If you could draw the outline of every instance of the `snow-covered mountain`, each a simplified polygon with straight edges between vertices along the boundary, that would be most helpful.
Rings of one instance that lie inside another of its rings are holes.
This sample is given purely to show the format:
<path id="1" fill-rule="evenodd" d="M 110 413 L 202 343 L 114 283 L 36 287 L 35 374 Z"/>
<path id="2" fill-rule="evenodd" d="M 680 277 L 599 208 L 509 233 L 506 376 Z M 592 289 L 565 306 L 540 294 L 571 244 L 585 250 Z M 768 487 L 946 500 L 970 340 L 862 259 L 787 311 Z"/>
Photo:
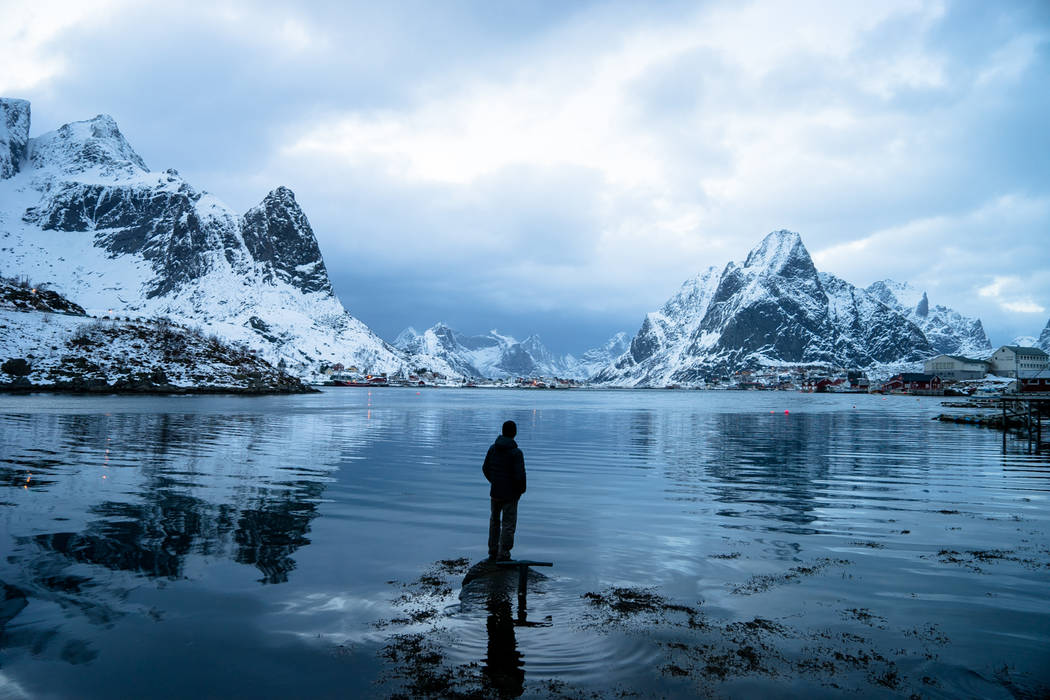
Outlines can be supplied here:
<path id="1" fill-rule="evenodd" d="M 948 307 L 941 305 L 930 305 L 926 292 L 911 285 L 890 280 L 882 280 L 872 284 L 865 290 L 876 299 L 903 314 L 921 329 L 936 353 L 982 358 L 989 356 L 993 349 L 979 319 L 967 317 Z"/>
<path id="2" fill-rule="evenodd" d="M 27 101 L 0 98 L 0 247 L 3 251 L 2 273 L 48 283 L 95 314 L 146 317 L 167 316 L 180 323 L 195 325 L 229 340 L 243 342 L 272 361 L 306 370 L 319 361 L 349 363 L 374 372 L 400 372 L 407 359 L 346 311 L 333 293 L 312 229 L 290 189 L 278 187 L 241 217 L 216 197 L 187 183 L 175 170 L 151 171 L 106 114 L 29 139 L 30 107 Z"/>
<path id="3" fill-rule="evenodd" d="M 556 356 L 547 349 L 537 335 L 533 335 L 520 342 L 513 337 L 494 330 L 482 335 L 466 335 L 452 329 L 442 322 L 421 333 L 410 327 L 401 332 L 395 341 L 394 345 L 412 356 L 417 365 L 446 374 L 480 378 L 537 377 L 552 377 L 585 379 L 623 352 L 629 340 L 625 332 L 618 333 L 600 348 L 589 350 L 579 359 L 571 355 Z"/>
<path id="4" fill-rule="evenodd" d="M 799 234 L 783 230 L 770 233 L 741 263 L 729 262 L 722 270 L 712 266 L 689 281 L 659 310 L 648 314 L 626 352 L 594 377 L 595 383 L 626 386 L 660 386 L 676 383 L 694 383 L 741 369 L 772 365 L 817 363 L 849 367 L 872 367 L 888 364 L 917 362 L 936 353 L 920 328 L 902 314 L 865 291 L 833 276 L 817 272 Z"/>
<path id="5" fill-rule="evenodd" d="M 615 334 L 601 346 L 585 351 L 576 361 L 578 372 L 577 377 L 589 379 L 599 372 L 625 353 L 630 346 L 632 338 L 627 332 L 621 331 Z"/>
<path id="6" fill-rule="evenodd" d="M 1039 339 L 1033 336 L 1026 336 L 1017 336 L 1011 341 L 1010 345 L 1022 347 L 1039 347 Z"/>
<path id="7" fill-rule="evenodd" d="M 1037 341 L 1036 346 L 1048 353 L 1050 353 L 1050 320 L 1048 320 Z"/>
<path id="8" fill-rule="evenodd" d="M 240 346 L 235 346 L 195 329 L 181 327 L 165 319 L 101 319 L 89 317 L 80 306 L 51 290 L 33 289 L 0 277 L 0 389 L 25 391 L 46 389 L 83 392 L 246 392 L 250 393 L 301 392 L 310 390 L 302 382 Z"/>

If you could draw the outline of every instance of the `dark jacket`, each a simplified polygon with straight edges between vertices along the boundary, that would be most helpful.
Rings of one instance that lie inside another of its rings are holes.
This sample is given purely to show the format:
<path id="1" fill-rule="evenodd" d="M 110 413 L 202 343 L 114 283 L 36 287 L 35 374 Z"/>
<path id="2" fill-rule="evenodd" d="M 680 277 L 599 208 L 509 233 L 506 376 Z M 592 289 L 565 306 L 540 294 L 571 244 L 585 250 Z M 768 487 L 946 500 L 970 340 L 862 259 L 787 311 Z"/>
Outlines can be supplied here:
<path id="1" fill-rule="evenodd" d="M 519 499 L 526 490 L 526 475 L 523 455 L 513 439 L 500 435 L 489 449 L 486 455 L 483 467 L 483 473 L 491 485 L 490 492 L 490 498 L 508 501 Z"/>

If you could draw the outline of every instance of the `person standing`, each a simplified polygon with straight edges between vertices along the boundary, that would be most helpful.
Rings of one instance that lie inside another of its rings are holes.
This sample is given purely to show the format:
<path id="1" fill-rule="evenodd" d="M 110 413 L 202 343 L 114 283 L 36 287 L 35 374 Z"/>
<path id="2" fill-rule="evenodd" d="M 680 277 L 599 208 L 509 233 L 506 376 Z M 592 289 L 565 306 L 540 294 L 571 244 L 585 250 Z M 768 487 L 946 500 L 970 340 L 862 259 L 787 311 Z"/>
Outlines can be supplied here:
<path id="1" fill-rule="evenodd" d="M 513 546 L 516 527 L 518 501 L 526 489 L 526 475 L 523 454 L 514 440 L 517 431 L 515 421 L 505 421 L 502 426 L 501 434 L 487 452 L 483 466 L 484 475 L 491 485 L 490 490 L 491 503 L 488 546 L 489 560 L 510 560 L 510 553 Z"/>

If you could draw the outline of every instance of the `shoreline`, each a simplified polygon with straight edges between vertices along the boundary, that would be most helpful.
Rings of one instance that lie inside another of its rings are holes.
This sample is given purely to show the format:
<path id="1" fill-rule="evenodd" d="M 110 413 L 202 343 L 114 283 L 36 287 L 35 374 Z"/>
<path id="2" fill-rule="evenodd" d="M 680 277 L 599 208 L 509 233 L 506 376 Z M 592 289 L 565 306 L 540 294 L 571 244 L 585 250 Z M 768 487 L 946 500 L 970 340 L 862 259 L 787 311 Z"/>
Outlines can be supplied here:
<path id="1" fill-rule="evenodd" d="M 285 395 L 319 394 L 323 392 L 305 383 L 296 388 L 214 387 L 204 386 L 181 387 L 172 385 L 147 387 L 128 386 L 124 387 L 106 384 L 69 385 L 65 384 L 31 385 L 21 385 L 1 384 L 0 394 L 17 395 L 40 394 L 89 395 L 117 395 L 121 396 L 148 395 L 160 396 L 173 395 Z"/>

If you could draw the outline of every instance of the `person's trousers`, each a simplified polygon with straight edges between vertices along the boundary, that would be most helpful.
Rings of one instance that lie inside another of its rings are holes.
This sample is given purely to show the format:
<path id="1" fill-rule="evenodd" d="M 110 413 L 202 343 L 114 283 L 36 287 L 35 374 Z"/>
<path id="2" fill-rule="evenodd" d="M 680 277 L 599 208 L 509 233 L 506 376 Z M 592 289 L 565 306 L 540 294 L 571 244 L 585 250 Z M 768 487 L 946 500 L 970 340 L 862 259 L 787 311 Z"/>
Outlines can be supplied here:
<path id="1" fill-rule="evenodd" d="M 503 500 L 492 498 L 491 505 L 488 546 L 489 556 L 496 557 L 509 554 L 513 546 L 516 527 L 518 500 Z"/>

